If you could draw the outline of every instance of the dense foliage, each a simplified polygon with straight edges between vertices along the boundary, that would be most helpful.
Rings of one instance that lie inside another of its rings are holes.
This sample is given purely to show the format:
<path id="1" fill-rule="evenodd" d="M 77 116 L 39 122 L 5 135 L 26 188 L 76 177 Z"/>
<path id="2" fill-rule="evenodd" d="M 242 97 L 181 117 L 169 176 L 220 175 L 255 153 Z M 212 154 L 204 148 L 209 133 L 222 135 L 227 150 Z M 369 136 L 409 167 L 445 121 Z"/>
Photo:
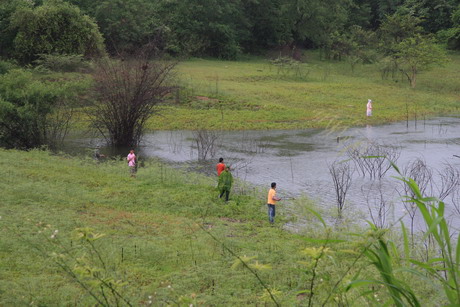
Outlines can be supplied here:
<path id="1" fill-rule="evenodd" d="M 29 62 L 35 60 L 38 54 L 82 54 L 86 56 L 95 56 L 103 53 L 103 40 L 97 28 L 97 25 L 87 16 L 81 14 L 79 9 L 64 2 L 58 1 L 47 1 L 44 5 L 34 8 L 26 8 L 17 10 L 12 17 L 12 22 L 11 26 L 18 30 L 13 42 L 14 46 L 14 52 L 17 58 L 24 62 Z"/>
<path id="2" fill-rule="evenodd" d="M 96 23 L 105 40 L 108 51 L 113 54 L 132 52 L 147 43 L 154 43 L 162 49 L 174 55 L 210 56 L 228 59 L 233 59 L 242 53 L 253 53 L 282 46 L 292 49 L 296 47 L 310 47 L 324 49 L 326 57 L 335 58 L 336 48 L 340 48 L 342 40 L 353 28 L 359 27 L 366 31 L 376 32 L 388 20 L 409 17 L 419 21 L 420 30 L 425 34 L 436 34 L 439 41 L 454 49 L 459 49 L 459 0 L 393 0 L 389 1 L 375 0 L 255 0 L 248 1 L 205 0 L 108 0 L 98 1 L 76 0 L 54 0 L 36 1 L 15 0 L 0 2 L 0 53 L 5 56 L 14 56 L 28 60 L 36 53 L 60 52 L 85 53 L 89 51 L 88 44 L 99 49 L 101 42 L 99 33 L 92 20 Z M 57 35 L 56 28 L 68 25 L 70 30 Z M 69 46 L 68 39 L 78 37 L 78 46 Z M 67 16 L 68 24 L 60 22 L 58 16 Z M 41 33 L 35 37 L 31 37 L 32 33 Z M 70 24 L 79 25 L 70 29 Z"/>
<path id="3" fill-rule="evenodd" d="M 0 76 L 0 146 L 8 148 L 16 148 L 27 149 L 45 145 L 53 147 L 64 138 L 72 114 L 74 99 L 85 86 L 85 82 L 64 80 L 44 80 L 34 77 L 33 73 L 18 69 L 14 69 Z"/>

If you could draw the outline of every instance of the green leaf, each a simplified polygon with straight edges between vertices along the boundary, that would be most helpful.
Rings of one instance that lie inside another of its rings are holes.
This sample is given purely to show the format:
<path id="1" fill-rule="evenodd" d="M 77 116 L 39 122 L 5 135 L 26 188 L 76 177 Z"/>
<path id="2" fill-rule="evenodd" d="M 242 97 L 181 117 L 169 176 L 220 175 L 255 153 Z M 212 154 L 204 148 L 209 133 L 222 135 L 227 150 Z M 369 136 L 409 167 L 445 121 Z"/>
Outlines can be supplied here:
<path id="1" fill-rule="evenodd" d="M 312 209 L 307 207 L 306 209 L 309 211 L 318 218 L 324 227 L 325 228 L 327 227 L 325 222 L 319 213 Z"/>
<path id="2" fill-rule="evenodd" d="M 407 260 L 410 256 L 409 241 L 409 240 L 406 227 L 402 221 L 400 221 L 403 237 L 404 255 Z"/>

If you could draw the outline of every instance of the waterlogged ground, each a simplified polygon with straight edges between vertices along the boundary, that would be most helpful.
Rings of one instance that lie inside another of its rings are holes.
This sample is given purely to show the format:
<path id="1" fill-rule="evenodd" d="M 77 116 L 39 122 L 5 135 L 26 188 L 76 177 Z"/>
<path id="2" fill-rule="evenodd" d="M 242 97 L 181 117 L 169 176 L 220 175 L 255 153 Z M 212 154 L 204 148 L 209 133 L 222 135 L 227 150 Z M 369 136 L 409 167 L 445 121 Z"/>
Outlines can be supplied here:
<path id="1" fill-rule="evenodd" d="M 336 205 L 336 196 L 332 178 L 328 166 L 335 161 L 343 161 L 349 159 L 346 148 L 364 148 L 371 142 L 382 145 L 396 147 L 400 155 L 395 162 L 401 170 L 418 158 L 426 162 L 433 174 L 433 185 L 426 190 L 428 194 L 437 196 L 441 185 L 439 174 L 444 172 L 446 163 L 460 169 L 460 155 L 460 118 L 449 117 L 396 123 L 378 126 L 372 126 L 335 130 L 320 129 L 277 131 L 237 131 L 213 132 L 201 136 L 202 142 L 197 142 L 198 136 L 197 132 L 185 131 L 160 131 L 146 136 L 138 154 L 144 157 L 158 157 L 171 163 L 184 166 L 207 173 L 212 174 L 219 157 L 223 157 L 227 165 L 232 165 L 234 176 L 259 186 L 268 188 L 271 182 L 277 182 L 279 196 L 297 197 L 303 194 L 315 200 L 325 209 L 333 213 Z M 357 170 L 353 173 L 350 189 L 346 197 L 345 212 L 355 220 L 371 220 L 378 224 L 389 225 L 403 215 L 405 208 L 401 199 L 404 193 L 400 182 L 393 177 L 398 174 L 391 168 L 382 179 L 371 179 L 367 173 L 365 177 Z M 454 222 L 460 220 L 454 206 L 460 199 L 457 194 L 453 193 L 444 199 L 448 206 L 448 217 Z M 198 162 L 199 157 L 198 144 L 209 144 L 214 144 L 201 152 L 201 157 L 206 156 L 206 162 Z M 80 145 L 88 143 L 88 139 L 80 140 Z M 382 206 L 382 198 L 385 203 L 380 215 L 378 211 Z M 420 220 L 416 215 L 415 227 L 422 227 L 417 225 Z M 406 215 L 405 222 L 410 224 L 410 219 Z M 93 139 L 91 147 L 99 142 Z"/>

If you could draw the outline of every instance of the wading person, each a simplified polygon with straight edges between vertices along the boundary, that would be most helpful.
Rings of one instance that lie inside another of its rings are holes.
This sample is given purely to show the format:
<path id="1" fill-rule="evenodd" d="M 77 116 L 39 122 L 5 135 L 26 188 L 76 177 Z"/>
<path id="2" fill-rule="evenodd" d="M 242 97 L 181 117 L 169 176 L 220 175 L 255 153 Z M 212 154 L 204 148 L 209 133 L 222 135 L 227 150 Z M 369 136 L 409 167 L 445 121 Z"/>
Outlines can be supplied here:
<path id="1" fill-rule="evenodd" d="M 130 171 L 131 177 L 135 177 L 136 175 L 137 170 L 136 163 L 136 156 L 133 149 L 131 149 L 130 152 L 127 157 L 128 164 Z"/>
<path id="2" fill-rule="evenodd" d="M 216 166 L 217 175 L 220 176 L 220 175 L 225 169 L 224 159 L 223 158 L 219 158 L 219 162 Z"/>
<path id="3" fill-rule="evenodd" d="M 272 225 L 274 223 L 274 219 L 276 214 L 275 206 L 277 202 L 281 200 L 281 198 L 276 197 L 276 183 L 274 182 L 271 183 L 271 188 L 268 193 L 268 201 L 267 199 L 268 213 L 269 221 Z"/>
<path id="4" fill-rule="evenodd" d="M 232 175 L 230 171 L 230 167 L 227 166 L 220 174 L 219 177 L 218 187 L 220 194 L 219 199 L 220 197 L 221 199 L 225 192 L 225 201 L 228 202 L 229 198 L 229 196 L 233 181 L 233 179 Z"/>
<path id="5" fill-rule="evenodd" d="M 372 115 L 372 100 L 370 99 L 368 99 L 367 107 L 367 111 L 366 113 L 367 117 L 373 116 Z"/>

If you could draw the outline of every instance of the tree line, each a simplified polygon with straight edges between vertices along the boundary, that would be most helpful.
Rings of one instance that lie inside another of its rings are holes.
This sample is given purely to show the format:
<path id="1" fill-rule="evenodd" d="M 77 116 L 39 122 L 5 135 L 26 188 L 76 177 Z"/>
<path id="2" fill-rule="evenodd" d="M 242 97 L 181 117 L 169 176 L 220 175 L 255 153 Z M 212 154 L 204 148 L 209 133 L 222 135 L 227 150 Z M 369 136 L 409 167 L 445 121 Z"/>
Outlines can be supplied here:
<path id="1" fill-rule="evenodd" d="M 349 44 L 372 43 L 368 36 L 372 34 L 383 35 L 380 31 L 390 18 L 394 20 L 398 18 L 419 27 L 419 31 L 425 35 L 430 34 L 439 42 L 452 49 L 460 49 L 460 0 L 225 0 L 103 0 L 99 1 L 83 0 L 12 0 L 0 2 L 0 56 L 15 58 L 23 62 L 30 62 L 36 59 L 40 53 L 75 53 L 89 55 L 99 54 L 104 49 L 110 54 L 130 53 L 149 43 L 172 55 L 208 56 L 233 60 L 241 54 L 258 54 L 266 50 L 283 46 L 291 48 L 317 48 L 323 50 L 325 57 L 339 59 L 345 55 L 343 49 L 350 48 Z M 406 31 L 400 24 L 398 29 L 389 29 L 396 31 Z M 362 36 L 353 38 L 360 30 Z M 394 35 L 406 35 L 402 32 Z"/>
<path id="2" fill-rule="evenodd" d="M 349 61 L 352 71 L 357 63 L 378 63 L 383 75 L 403 74 L 412 87 L 416 87 L 418 71 L 446 61 L 445 48 L 460 49 L 460 0 L 99 0 L 0 0 L 0 58 L 0 96 L 0 146 L 26 149 L 46 145 L 56 147 L 66 135 L 74 108 L 79 107 L 96 112 L 88 113 L 93 125 L 115 146 L 135 146 L 140 140 L 145 122 L 154 110 L 154 106 L 163 100 L 174 88 L 172 72 L 177 60 L 165 61 L 164 55 L 172 59 L 188 56 L 208 56 L 225 59 L 234 59 L 243 54 L 261 54 L 268 50 L 282 50 L 295 60 L 301 60 L 302 48 L 317 48 L 324 59 Z M 52 71 L 76 71 L 86 65 L 84 59 L 94 59 L 90 79 L 83 75 L 76 79 L 70 80 L 17 68 L 16 64 Z"/>

